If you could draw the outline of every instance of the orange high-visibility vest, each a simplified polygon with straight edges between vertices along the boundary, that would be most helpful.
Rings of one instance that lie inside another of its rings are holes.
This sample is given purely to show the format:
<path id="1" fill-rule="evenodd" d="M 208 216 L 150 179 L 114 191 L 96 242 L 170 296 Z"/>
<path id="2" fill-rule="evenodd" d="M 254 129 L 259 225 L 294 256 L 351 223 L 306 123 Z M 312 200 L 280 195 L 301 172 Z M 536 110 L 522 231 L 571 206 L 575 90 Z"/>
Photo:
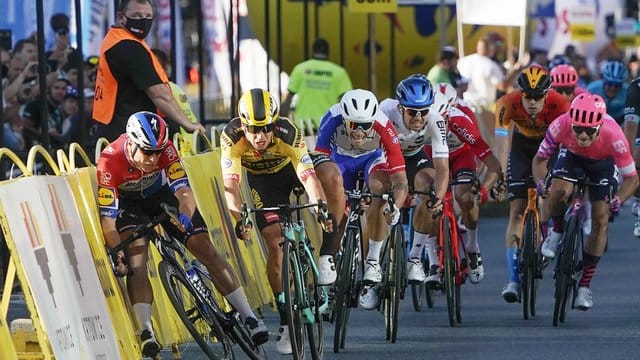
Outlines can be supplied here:
<path id="1" fill-rule="evenodd" d="M 100 56 L 97 69 L 96 84 L 93 109 L 92 118 L 105 125 L 112 122 L 116 104 L 118 89 L 118 83 L 110 69 L 105 55 L 107 51 L 123 40 L 132 40 L 141 44 L 151 56 L 152 62 L 155 70 L 164 84 L 168 86 L 168 78 L 164 70 L 155 56 L 147 44 L 142 40 L 130 34 L 126 29 L 112 26 L 105 37 L 101 46 Z"/>

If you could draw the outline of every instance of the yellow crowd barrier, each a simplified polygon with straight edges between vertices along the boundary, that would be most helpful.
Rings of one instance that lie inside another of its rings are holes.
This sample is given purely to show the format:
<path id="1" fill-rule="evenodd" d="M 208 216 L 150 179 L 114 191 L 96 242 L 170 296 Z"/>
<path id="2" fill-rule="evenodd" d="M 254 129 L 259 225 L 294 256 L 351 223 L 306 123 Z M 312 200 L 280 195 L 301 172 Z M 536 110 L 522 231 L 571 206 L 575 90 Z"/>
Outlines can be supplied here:
<path id="1" fill-rule="evenodd" d="M 219 253 L 227 259 L 239 278 L 252 307 L 257 308 L 273 302 L 273 296 L 268 283 L 265 270 L 266 258 L 266 251 L 261 241 L 243 241 L 235 239 L 234 224 L 231 220 L 226 204 L 220 164 L 220 150 L 212 146 L 208 138 L 203 134 L 195 133 L 191 143 L 192 149 L 179 149 L 180 154 L 185 154 L 182 158 L 183 166 L 186 172 L 196 200 L 198 208 L 208 228 L 210 237 Z M 202 152 L 198 147 L 198 143 L 203 143 L 206 147 Z"/>

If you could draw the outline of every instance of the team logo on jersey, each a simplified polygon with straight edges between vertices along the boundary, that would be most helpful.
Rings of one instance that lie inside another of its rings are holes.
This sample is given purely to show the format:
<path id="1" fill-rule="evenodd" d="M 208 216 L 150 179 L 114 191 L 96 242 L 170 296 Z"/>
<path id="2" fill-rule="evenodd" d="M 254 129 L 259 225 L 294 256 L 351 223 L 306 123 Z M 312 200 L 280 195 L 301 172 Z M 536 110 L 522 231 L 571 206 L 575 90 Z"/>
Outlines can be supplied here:
<path id="1" fill-rule="evenodd" d="M 618 153 L 622 153 L 620 154 L 627 152 L 627 147 L 624 141 L 622 140 L 618 140 L 613 143 L 614 150 Z"/>
<path id="2" fill-rule="evenodd" d="M 178 159 L 178 155 L 176 152 L 175 148 L 172 146 L 168 146 L 165 151 L 164 153 L 167 154 L 169 161 L 173 161 L 177 159 Z"/>
<path id="3" fill-rule="evenodd" d="M 101 180 L 102 184 L 106 185 L 110 185 L 110 183 L 112 176 L 110 172 L 103 172 L 102 175 Z"/>
<path id="4" fill-rule="evenodd" d="M 185 177 L 185 172 L 183 168 L 180 163 L 181 162 L 174 162 L 174 163 L 170 165 L 167 171 L 170 180 L 176 180 L 180 178 Z"/>
<path id="5" fill-rule="evenodd" d="M 221 162 L 221 164 L 223 169 L 230 168 L 232 165 L 232 161 L 228 158 L 223 158 Z"/>
<path id="6" fill-rule="evenodd" d="M 98 200 L 99 205 L 102 206 L 106 207 L 111 206 L 115 203 L 115 192 L 113 188 L 108 188 L 100 187 L 97 194 Z"/>
<path id="7" fill-rule="evenodd" d="M 300 160 L 301 163 L 306 164 L 311 164 L 312 162 L 311 158 L 309 154 L 305 154 Z"/>

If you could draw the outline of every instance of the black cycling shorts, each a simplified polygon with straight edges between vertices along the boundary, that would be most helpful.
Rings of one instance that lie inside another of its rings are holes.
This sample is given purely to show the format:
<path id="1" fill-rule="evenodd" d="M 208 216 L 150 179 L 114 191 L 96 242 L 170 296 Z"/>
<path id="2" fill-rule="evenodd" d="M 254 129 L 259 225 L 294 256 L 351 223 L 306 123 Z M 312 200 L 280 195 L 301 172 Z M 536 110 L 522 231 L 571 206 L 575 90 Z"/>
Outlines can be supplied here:
<path id="1" fill-rule="evenodd" d="M 163 202 L 177 209 L 179 204 L 178 200 L 166 185 L 159 191 L 148 198 L 142 199 L 132 199 L 120 198 L 118 216 L 116 220 L 116 228 L 120 233 L 126 230 L 131 230 L 136 226 L 150 222 L 155 217 L 164 212 L 160 206 Z M 190 233 L 192 235 L 207 231 L 206 226 L 197 208 L 191 219 L 193 227 Z M 184 240 L 184 233 L 169 221 L 164 221 L 162 225 L 165 231 L 172 237 L 178 240 Z"/>

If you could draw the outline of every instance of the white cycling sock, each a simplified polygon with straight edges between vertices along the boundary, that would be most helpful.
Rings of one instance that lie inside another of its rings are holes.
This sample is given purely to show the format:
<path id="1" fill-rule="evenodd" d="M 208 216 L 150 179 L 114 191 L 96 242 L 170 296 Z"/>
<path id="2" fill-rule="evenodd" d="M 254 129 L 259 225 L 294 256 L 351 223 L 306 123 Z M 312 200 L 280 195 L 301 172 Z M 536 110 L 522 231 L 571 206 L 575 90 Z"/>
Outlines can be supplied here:
<path id="1" fill-rule="evenodd" d="M 384 241 L 377 241 L 370 239 L 369 240 L 369 248 L 367 256 L 367 261 L 372 260 L 378 262 L 379 260 L 380 254 L 382 247 Z"/>
<path id="2" fill-rule="evenodd" d="M 469 229 L 467 231 L 467 235 L 465 245 L 466 251 L 470 253 L 475 253 L 479 252 L 479 247 L 477 239 L 477 234 L 478 230 L 476 229 L 473 230 Z"/>
<path id="3" fill-rule="evenodd" d="M 239 313 L 243 323 L 247 317 L 255 317 L 253 312 L 241 287 L 238 287 L 237 289 L 224 296 L 225 298 L 238 313 Z"/>
<path id="4" fill-rule="evenodd" d="M 409 254 L 409 259 L 418 259 L 422 258 L 423 253 L 425 244 L 427 240 L 428 235 L 414 231 L 413 244 Z"/>
<path id="5" fill-rule="evenodd" d="M 153 330 L 151 322 L 151 315 L 152 309 L 151 304 L 143 303 L 137 303 L 132 306 L 136 323 L 138 334 L 144 330 L 148 330 L 153 333 Z"/>
<path id="6" fill-rule="evenodd" d="M 436 236 L 428 235 L 427 238 L 427 245 L 428 255 L 430 266 L 437 265 L 439 265 L 439 257 L 438 244 L 438 240 Z"/>

